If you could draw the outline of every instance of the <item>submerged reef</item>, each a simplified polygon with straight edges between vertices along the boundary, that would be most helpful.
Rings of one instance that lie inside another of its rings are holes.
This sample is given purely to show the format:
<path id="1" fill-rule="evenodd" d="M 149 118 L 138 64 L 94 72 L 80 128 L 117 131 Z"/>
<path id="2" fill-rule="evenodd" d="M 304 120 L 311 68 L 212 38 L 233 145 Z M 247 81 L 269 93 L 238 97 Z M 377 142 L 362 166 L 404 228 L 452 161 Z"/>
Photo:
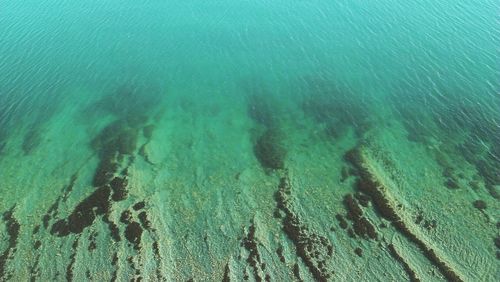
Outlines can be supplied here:
<path id="1" fill-rule="evenodd" d="M 16 251 L 16 247 L 18 242 L 18 238 L 20 233 L 20 225 L 14 216 L 15 206 L 14 206 L 7 211 L 3 213 L 2 220 L 5 226 L 7 235 L 7 239 L 8 244 L 6 249 L 1 253 L 0 258 L 0 279 L 9 280 L 13 274 L 9 272 L 5 269 L 6 263 L 13 258 Z"/>
<path id="2" fill-rule="evenodd" d="M 365 193 L 371 198 L 375 209 L 382 217 L 391 222 L 392 226 L 411 242 L 417 246 L 431 263 L 438 268 L 442 275 L 449 281 L 465 281 L 436 253 L 434 249 L 427 245 L 425 241 L 412 231 L 405 219 L 399 215 L 397 207 L 398 205 L 388 194 L 388 188 L 378 181 L 377 179 L 364 164 L 364 159 L 361 148 L 358 147 L 346 153 L 345 158 L 358 172 L 359 178 L 356 183 L 356 187 L 360 192 Z M 412 280 L 417 279 L 413 270 L 409 269 L 407 264 L 402 264 Z M 391 252 L 394 253 L 394 249 L 390 248 Z M 393 256 L 397 258 L 400 256 Z"/>
<path id="3" fill-rule="evenodd" d="M 151 139 L 154 128 L 149 122 L 149 117 L 141 113 L 135 116 L 134 112 L 119 112 L 114 121 L 103 127 L 91 141 L 89 145 L 97 157 L 98 162 L 90 184 L 94 187 L 94 191 L 89 193 L 72 208 L 65 217 L 61 211 L 67 206 L 67 201 L 71 196 L 75 186 L 81 187 L 83 183 L 78 183 L 79 179 L 78 173 L 74 174 L 69 184 L 61 190 L 61 194 L 49 208 L 43 218 L 42 224 L 37 226 L 33 234 L 34 238 L 38 237 L 41 229 L 57 237 L 73 240 L 72 251 L 66 271 L 66 279 L 70 280 L 74 279 L 74 266 L 78 253 L 84 248 L 91 252 L 99 248 L 98 235 L 94 229 L 99 225 L 98 218 L 108 229 L 110 238 L 116 243 L 120 243 L 124 237 L 135 252 L 140 252 L 143 243 L 142 238 L 147 235 L 153 238 L 158 238 L 145 209 L 147 205 L 144 200 L 132 203 L 129 194 L 131 187 L 129 180 L 129 171 L 138 153 L 138 147 L 144 147 Z M 39 277 L 41 267 L 39 263 L 41 253 L 37 252 L 35 261 L 31 269 L 31 277 Z M 124 217 L 125 211 L 122 212 L 122 219 L 118 222 L 113 214 L 129 206 L 133 206 L 133 212 Z M 155 258 L 161 263 L 158 241 L 153 240 Z M 132 268 L 136 269 L 135 278 L 140 280 L 141 273 L 134 261 L 130 259 L 128 261 Z M 82 236 L 88 236 L 88 246 L 81 245 Z M 43 243 L 37 240 L 35 244 L 37 251 Z M 115 253 L 112 265 L 119 267 L 116 263 L 117 257 Z M 157 278 L 162 280 L 162 272 L 157 272 Z M 118 274 L 115 269 L 113 282 L 118 278 Z M 92 274 L 87 274 L 88 279 Z M 150 111 L 155 109 L 150 107 Z"/>
<path id="4" fill-rule="evenodd" d="M 286 151 L 282 144 L 281 137 L 281 133 L 277 130 L 272 128 L 266 130 L 257 140 L 254 146 L 254 153 L 259 161 L 263 168 L 273 170 L 280 169 L 284 169 L 284 160 L 286 155 Z"/>
<path id="5" fill-rule="evenodd" d="M 279 122 L 276 114 L 276 110 L 272 108 L 268 98 L 251 94 L 247 100 L 247 112 L 249 116 L 257 125 L 255 131 L 257 133 L 254 141 L 253 152 L 255 156 L 263 168 L 268 172 L 284 168 L 284 160 L 286 156 L 286 150 L 283 143 L 283 133 L 279 128 Z"/>
<path id="6" fill-rule="evenodd" d="M 332 244 L 328 238 L 317 234 L 306 226 L 302 221 L 294 206 L 291 194 L 292 189 L 288 175 L 286 173 L 280 180 L 279 188 L 275 196 L 278 209 L 284 214 L 282 221 L 283 229 L 287 236 L 293 243 L 296 249 L 297 256 L 300 257 L 316 281 L 327 281 L 333 273 L 329 271 L 327 266 L 332 258 L 334 249 Z"/>

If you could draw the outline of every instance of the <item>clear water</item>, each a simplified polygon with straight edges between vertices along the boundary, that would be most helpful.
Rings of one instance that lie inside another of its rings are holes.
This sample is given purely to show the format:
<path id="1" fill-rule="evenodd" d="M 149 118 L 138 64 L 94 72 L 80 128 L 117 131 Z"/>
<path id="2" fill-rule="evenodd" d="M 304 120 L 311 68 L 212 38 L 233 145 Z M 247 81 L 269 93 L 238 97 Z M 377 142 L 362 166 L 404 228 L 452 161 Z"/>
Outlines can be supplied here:
<path id="1" fill-rule="evenodd" d="M 344 1 L 212 1 L 59 1 L 3 1 L 0 11 L 0 208 L 0 278 L 11 281 L 108 280 L 184 281 L 308 280 L 438 280 L 493 281 L 498 277 L 500 196 L 500 4 L 495 1 L 450 0 L 436 1 Z"/>

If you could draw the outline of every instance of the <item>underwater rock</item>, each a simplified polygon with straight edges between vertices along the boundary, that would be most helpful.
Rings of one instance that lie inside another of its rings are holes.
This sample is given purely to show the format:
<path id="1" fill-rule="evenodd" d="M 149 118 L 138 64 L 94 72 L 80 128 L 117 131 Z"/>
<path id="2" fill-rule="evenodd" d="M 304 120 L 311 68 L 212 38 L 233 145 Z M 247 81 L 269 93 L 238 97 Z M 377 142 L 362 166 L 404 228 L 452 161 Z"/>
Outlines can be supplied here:
<path id="1" fill-rule="evenodd" d="M 118 169 L 119 167 L 118 163 L 116 162 L 115 155 L 111 158 L 101 158 L 101 159 L 97 167 L 92 181 L 92 185 L 95 187 L 99 187 L 105 185 L 112 180 L 113 176 Z"/>
<path id="2" fill-rule="evenodd" d="M 362 193 L 358 192 L 357 191 L 354 195 L 357 200 L 358 200 L 359 204 L 360 204 L 364 207 L 368 207 L 370 199 L 370 197 Z"/>
<path id="3" fill-rule="evenodd" d="M 53 224 L 50 232 L 54 235 L 61 236 L 66 236 L 70 233 L 80 234 L 86 227 L 90 226 L 98 215 L 103 215 L 109 211 L 110 205 L 109 199 L 111 191 L 110 187 L 105 186 L 99 188 L 93 193 L 76 206 L 72 213 L 68 217 L 67 219 L 62 219 Z"/>
<path id="4" fill-rule="evenodd" d="M 460 187 L 455 179 L 451 178 L 448 178 L 445 183 L 445 185 L 447 188 L 455 190 L 455 189 L 459 189 Z"/>
<path id="5" fill-rule="evenodd" d="M 73 267 L 76 260 L 76 257 L 77 249 L 80 237 L 76 237 L 78 238 L 73 242 L 72 247 L 72 252 L 70 256 L 70 262 L 67 267 L 66 270 L 66 280 L 69 281 L 73 281 Z"/>
<path id="6" fill-rule="evenodd" d="M 123 211 L 120 217 L 120 222 L 124 223 L 125 224 L 129 224 L 131 221 L 132 217 L 132 213 L 130 211 L 126 210 L 124 211 Z"/>
<path id="7" fill-rule="evenodd" d="M 139 221 L 140 219 L 141 224 L 146 230 L 150 230 L 151 226 L 151 222 L 148 220 L 147 215 L 145 211 L 144 211 L 138 214 Z"/>
<path id="8" fill-rule="evenodd" d="M 128 194 L 127 190 L 127 186 L 128 182 L 126 178 L 116 177 L 115 177 L 110 181 L 110 186 L 112 190 L 112 200 L 115 201 L 120 201 L 125 200 Z"/>
<path id="9" fill-rule="evenodd" d="M 223 277 L 222 282 L 228 282 L 232 281 L 230 279 L 230 272 L 229 263 L 226 263 L 224 270 L 224 274 Z"/>
<path id="10" fill-rule="evenodd" d="M 137 211 L 143 209 L 145 206 L 145 202 L 143 201 L 139 201 L 141 202 L 136 202 L 138 203 L 134 204 L 133 209 Z"/>
<path id="11" fill-rule="evenodd" d="M 340 180 L 342 183 L 346 181 L 349 176 L 349 169 L 346 167 L 342 167 L 341 174 L 341 178 Z"/>
<path id="12" fill-rule="evenodd" d="M 362 210 L 361 209 L 358 205 L 358 204 L 352 196 L 351 194 L 348 194 L 344 196 L 344 204 L 348 211 L 347 218 L 352 220 L 360 218 L 363 214 Z"/>
<path id="13" fill-rule="evenodd" d="M 364 216 L 363 218 L 363 213 L 356 200 L 351 196 L 353 195 L 349 194 L 344 197 L 344 204 L 348 212 L 346 217 L 353 222 L 353 227 L 354 233 L 358 236 L 365 238 L 367 237 L 371 239 L 376 239 L 377 235 L 374 227 Z"/>
<path id="14" fill-rule="evenodd" d="M 335 216 L 338 222 L 339 222 L 339 226 L 343 229 L 346 229 L 348 226 L 347 220 L 346 222 L 342 215 L 338 214 Z"/>
<path id="15" fill-rule="evenodd" d="M 362 249 L 358 247 L 356 248 L 355 248 L 354 252 L 356 252 L 354 253 L 360 257 L 362 257 Z"/>
<path id="16" fill-rule="evenodd" d="M 479 210 L 483 210 L 486 209 L 487 205 L 486 204 L 483 200 L 477 200 L 473 202 L 473 206 L 477 209 Z"/>
<path id="17" fill-rule="evenodd" d="M 438 268 L 445 278 L 451 281 L 463 281 L 463 279 L 437 255 L 433 249 L 427 245 L 425 241 L 420 238 L 414 233 L 411 230 L 403 219 L 398 213 L 394 207 L 395 203 L 389 200 L 389 199 L 386 195 L 386 188 L 371 174 L 369 170 L 364 167 L 364 161 L 359 146 L 345 155 L 346 159 L 353 161 L 352 165 L 358 170 L 360 176 L 356 184 L 357 189 L 371 197 L 374 207 L 379 214 L 391 222 L 395 229 L 418 247 L 429 261 Z"/>
<path id="18" fill-rule="evenodd" d="M 7 233 L 7 241 L 8 243 L 7 247 L 0 256 L 0 280 L 5 281 L 9 280 L 12 275 L 6 271 L 5 266 L 8 260 L 12 259 L 13 256 L 17 249 L 16 248 L 21 227 L 19 223 L 16 219 L 13 214 L 15 209 L 15 205 L 10 209 L 3 213 L 2 220 L 4 221 Z"/>
<path id="19" fill-rule="evenodd" d="M 242 244 L 249 253 L 248 257 L 246 261 L 252 268 L 254 273 L 254 277 L 256 281 L 261 281 L 263 280 L 260 273 L 264 273 L 264 269 L 263 265 L 257 245 L 257 242 L 255 236 L 255 225 L 256 224 L 252 223 L 249 228 L 247 235 L 242 239 Z"/>
<path id="20" fill-rule="evenodd" d="M 125 230 L 125 237 L 134 247 L 134 249 L 139 250 L 140 246 L 141 238 L 143 230 L 140 224 L 134 221 L 135 222 L 130 222 L 127 226 Z"/>
<path id="21" fill-rule="evenodd" d="M 263 168 L 274 170 L 284 168 L 284 160 L 286 155 L 286 151 L 283 146 L 281 142 L 281 137 L 277 130 L 273 129 L 268 129 L 264 134 L 259 137 L 254 147 L 254 153 Z"/>
<path id="22" fill-rule="evenodd" d="M 412 282 L 419 282 L 420 280 L 417 276 L 415 272 L 399 253 L 395 249 L 393 244 L 389 244 L 388 247 L 389 252 L 392 257 L 401 264 L 404 270 L 407 274 L 409 276 L 409 280 Z"/>
<path id="23" fill-rule="evenodd" d="M 276 255 L 277 254 L 279 258 L 282 263 L 286 263 L 286 261 L 283 253 L 283 249 L 282 245 L 279 245 L 276 251 Z"/>
<path id="24" fill-rule="evenodd" d="M 132 129 L 121 132 L 114 141 L 113 147 L 117 148 L 117 152 L 120 154 L 124 154 L 131 155 L 134 151 L 136 148 L 137 141 L 138 137 L 137 130 L 133 130 Z"/>
<path id="25" fill-rule="evenodd" d="M 286 216 L 282 219 L 283 229 L 288 238 L 292 241 L 296 249 L 297 256 L 301 258 L 315 280 L 320 281 L 328 281 L 331 275 L 326 267 L 325 262 L 326 260 L 331 258 L 333 254 L 333 246 L 327 238 L 314 233 L 301 222 L 299 216 L 295 213 L 290 199 L 291 189 L 290 182 L 287 175 L 281 178 L 278 190 L 275 195 L 275 199 L 277 203 L 277 206 Z"/>

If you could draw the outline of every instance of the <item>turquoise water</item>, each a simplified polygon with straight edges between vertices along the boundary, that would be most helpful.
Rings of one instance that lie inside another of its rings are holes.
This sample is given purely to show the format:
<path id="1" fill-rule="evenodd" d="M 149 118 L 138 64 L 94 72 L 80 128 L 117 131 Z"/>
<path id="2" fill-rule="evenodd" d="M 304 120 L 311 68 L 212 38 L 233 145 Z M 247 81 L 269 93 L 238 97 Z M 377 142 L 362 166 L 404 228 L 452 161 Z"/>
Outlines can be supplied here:
<path id="1" fill-rule="evenodd" d="M 58 281 L 62 280 L 225 281 L 373 281 L 493 281 L 498 277 L 500 196 L 500 5 L 495 1 L 388 1 L 261 1 L 93 1 L 4 1 L 0 10 L 0 200 L 0 281 Z"/>

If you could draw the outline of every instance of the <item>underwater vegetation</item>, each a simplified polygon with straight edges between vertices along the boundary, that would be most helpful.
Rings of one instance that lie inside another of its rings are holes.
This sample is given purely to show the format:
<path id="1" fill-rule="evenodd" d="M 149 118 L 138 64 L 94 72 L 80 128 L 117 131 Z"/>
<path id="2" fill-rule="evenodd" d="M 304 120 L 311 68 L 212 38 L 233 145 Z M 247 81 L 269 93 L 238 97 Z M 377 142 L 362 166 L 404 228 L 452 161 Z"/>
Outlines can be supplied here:
<path id="1" fill-rule="evenodd" d="M 254 151 L 255 155 L 261 164 L 264 168 L 273 170 L 280 169 L 284 169 L 284 159 L 286 155 L 286 151 L 283 146 L 281 142 L 281 138 L 280 133 L 278 130 L 272 128 L 266 130 L 258 139 L 254 147 Z"/>
<path id="2" fill-rule="evenodd" d="M 80 239 L 84 231 L 95 225 L 95 221 L 99 219 L 108 226 L 109 236 L 114 242 L 119 242 L 124 238 L 132 245 L 135 250 L 140 250 L 143 232 L 155 233 L 149 221 L 147 213 L 144 209 L 146 205 L 144 201 L 137 201 L 130 209 L 114 206 L 117 202 L 126 201 L 129 197 L 129 169 L 135 158 L 134 154 L 137 150 L 140 136 L 144 136 L 143 147 L 150 140 L 154 129 L 149 123 L 149 117 L 141 113 L 144 110 L 153 113 L 153 103 L 142 103 L 140 111 L 117 111 L 117 109 L 132 108 L 129 103 L 134 101 L 117 100 L 111 99 L 107 101 L 113 104 L 105 107 L 111 114 L 115 116 L 115 120 L 103 127 L 97 135 L 92 140 L 89 145 L 98 157 L 98 163 L 92 178 L 92 184 L 94 191 L 81 200 L 72 209 L 67 216 L 60 216 L 64 213 L 61 210 L 72 193 L 79 176 L 77 173 L 73 175 L 70 183 L 63 189 L 61 194 L 47 211 L 43 218 L 42 228 L 49 230 L 52 235 L 59 237 L 65 237 L 73 234 L 77 235 L 72 244 L 73 255 L 70 256 L 70 261 L 66 273 L 66 279 L 73 280 L 73 267 L 77 250 L 80 245 Z M 92 252 L 99 247 L 96 240 L 97 232 L 90 231 L 88 251 Z M 35 278 L 40 276 L 39 255 L 30 275 Z M 114 220 L 112 214 L 117 209 L 123 209 L 119 221 Z M 155 257 L 159 256 L 158 242 L 155 242 Z M 118 257 L 115 252 L 112 265 L 116 265 Z M 36 241 L 35 245 L 37 250 L 42 245 L 41 241 Z M 39 233 L 40 225 L 36 226 L 34 234 Z M 99 101 L 98 106 L 104 106 L 103 101 Z M 116 104 L 123 101 L 123 108 Z M 113 281 L 117 279 L 115 271 Z M 134 267 L 134 262 L 128 262 Z"/>
<path id="3" fill-rule="evenodd" d="M 500 106 L 498 1 L 289 1 L 285 4 L 273 1 L 119 1 L 47 1 L 34 4 L 24 1 L 3 1 L 0 22 L 0 277 L 0 281 L 399 281 L 497 281 L 500 252 Z"/>

